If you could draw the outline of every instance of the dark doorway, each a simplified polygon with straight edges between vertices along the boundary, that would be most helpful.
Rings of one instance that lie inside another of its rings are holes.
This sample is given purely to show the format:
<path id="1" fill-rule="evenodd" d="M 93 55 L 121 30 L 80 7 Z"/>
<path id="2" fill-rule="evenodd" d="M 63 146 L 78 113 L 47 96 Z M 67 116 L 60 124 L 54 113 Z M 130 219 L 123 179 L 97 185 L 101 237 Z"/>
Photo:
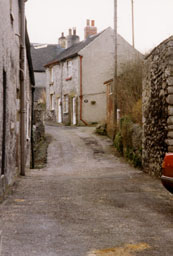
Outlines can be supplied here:
<path id="1" fill-rule="evenodd" d="M 2 141 L 2 161 L 1 170 L 1 174 L 2 176 L 5 172 L 5 164 L 6 160 L 5 162 L 6 148 L 6 121 L 7 107 L 6 103 L 7 99 L 7 87 L 6 89 L 7 85 L 7 80 L 6 73 L 3 69 L 3 102 L 2 106 L 3 110 L 2 115 L 3 122 Z"/>

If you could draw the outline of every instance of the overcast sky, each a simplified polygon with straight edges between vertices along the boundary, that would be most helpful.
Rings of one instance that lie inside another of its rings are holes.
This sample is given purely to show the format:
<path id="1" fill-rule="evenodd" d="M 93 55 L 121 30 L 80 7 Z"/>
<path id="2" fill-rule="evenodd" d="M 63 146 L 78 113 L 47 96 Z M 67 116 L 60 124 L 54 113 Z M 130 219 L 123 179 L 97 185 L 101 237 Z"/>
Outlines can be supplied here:
<path id="1" fill-rule="evenodd" d="M 28 0 L 26 4 L 26 14 L 28 22 L 28 28 L 31 42 L 38 43 L 57 43 L 62 31 L 67 35 L 69 28 L 76 27 L 79 36 L 83 41 L 84 27 L 86 23 L 86 19 L 94 19 L 99 32 L 104 29 L 110 26 L 113 28 L 113 6 L 114 0 Z M 134 0 L 135 14 L 135 45 L 137 49 L 144 53 L 150 51 L 155 46 L 168 37 L 173 34 L 173 0 Z M 131 0 L 118 0 L 118 33 L 122 35 L 127 41 L 131 43 Z"/>

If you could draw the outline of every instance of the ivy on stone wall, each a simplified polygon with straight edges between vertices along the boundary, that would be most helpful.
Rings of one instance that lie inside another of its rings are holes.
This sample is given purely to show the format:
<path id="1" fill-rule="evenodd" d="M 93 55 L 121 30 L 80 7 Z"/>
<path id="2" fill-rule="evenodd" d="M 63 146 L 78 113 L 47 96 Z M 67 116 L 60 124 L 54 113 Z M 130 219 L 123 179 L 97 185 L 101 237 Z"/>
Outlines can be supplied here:
<path id="1" fill-rule="evenodd" d="M 117 149 L 121 154 L 123 156 L 131 163 L 136 167 L 142 167 L 142 128 L 138 125 L 133 123 L 130 117 L 126 116 L 124 116 L 120 121 L 119 131 L 116 135 L 114 140 L 114 144 Z"/>

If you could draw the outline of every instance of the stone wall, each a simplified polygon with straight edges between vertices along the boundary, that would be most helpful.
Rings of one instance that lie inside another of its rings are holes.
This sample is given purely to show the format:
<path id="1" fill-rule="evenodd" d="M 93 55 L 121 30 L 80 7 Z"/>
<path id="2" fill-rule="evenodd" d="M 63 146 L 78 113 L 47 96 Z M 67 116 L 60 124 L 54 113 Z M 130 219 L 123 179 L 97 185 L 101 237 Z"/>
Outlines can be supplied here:
<path id="1" fill-rule="evenodd" d="M 136 167 L 141 168 L 142 164 L 142 129 L 140 125 L 138 124 L 134 124 L 130 118 L 131 117 L 125 116 L 120 119 L 119 130 L 116 134 L 114 141 L 114 144 L 118 151 L 132 164 Z"/>
<path id="2" fill-rule="evenodd" d="M 35 80 L 35 87 L 34 98 L 34 102 L 39 102 L 43 97 L 44 92 L 46 95 L 46 73 L 44 72 L 34 72 Z"/>
<path id="3" fill-rule="evenodd" d="M 20 52 L 20 23 L 19 0 L 13 0 L 10 7 L 10 1 L 1 0 L 0 3 L 0 8 L 1 12 L 0 19 L 0 85 L 0 154 L 0 200 L 4 194 L 13 183 L 20 170 L 20 82 L 19 78 L 20 66 L 20 58 L 19 60 Z M 29 166 L 30 160 L 30 144 L 31 122 L 31 95 L 30 78 L 28 66 L 28 62 L 26 60 L 25 85 L 25 108 L 26 112 L 25 119 L 26 142 L 25 140 L 26 156 L 26 165 Z"/>
<path id="4" fill-rule="evenodd" d="M 152 175 L 159 176 L 161 175 L 161 166 L 164 156 L 166 152 L 173 152 L 173 37 L 170 37 L 153 50 L 146 58 L 145 63 L 145 67 L 143 83 L 143 164 L 144 170 Z"/>
<path id="5" fill-rule="evenodd" d="M 16 20 L 12 21 L 10 15 L 10 8 L 9 1 L 0 1 L 0 8 L 1 12 L 0 19 L 0 77 L 0 140 L 0 198 L 6 189 L 7 185 L 11 184 L 16 174 L 16 168 L 18 165 L 19 161 L 16 150 L 18 148 L 16 145 L 19 141 L 16 135 L 18 131 L 16 116 L 16 107 L 16 95 L 19 90 L 19 48 L 20 46 L 19 41 L 19 37 L 15 36 L 15 33 L 19 34 L 19 25 L 18 6 L 18 2 L 19 1 L 15 0 L 13 4 L 13 9 L 11 10 Z M 5 87 L 6 109 L 5 114 L 4 111 L 3 103 L 4 101 L 4 91 L 3 87 Z M 2 161 L 4 161 L 4 168 L 2 168 Z M 6 79 L 3 79 L 5 75 Z M 6 120 L 4 120 L 4 115 L 5 117 Z M 5 86 L 2 85 L 5 83 Z"/>
<path id="6" fill-rule="evenodd" d="M 33 158 L 32 167 L 35 168 L 43 168 L 45 165 L 47 158 L 47 142 L 45 132 L 45 126 L 44 122 L 45 116 L 45 109 L 39 106 L 39 103 L 34 109 L 34 116 L 33 143 Z"/>

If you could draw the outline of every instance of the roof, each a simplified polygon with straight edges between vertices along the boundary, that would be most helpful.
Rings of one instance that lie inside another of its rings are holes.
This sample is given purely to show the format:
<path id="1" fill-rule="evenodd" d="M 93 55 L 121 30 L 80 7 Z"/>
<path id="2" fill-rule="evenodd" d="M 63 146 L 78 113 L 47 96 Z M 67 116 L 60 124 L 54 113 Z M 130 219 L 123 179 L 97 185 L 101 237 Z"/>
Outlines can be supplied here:
<path id="1" fill-rule="evenodd" d="M 27 25 L 26 24 L 25 35 L 26 51 L 28 64 L 29 70 L 30 81 L 32 86 L 36 85 L 35 84 L 35 79 L 34 75 L 33 66 L 31 55 L 30 46 L 30 42 L 27 29 Z"/>
<path id="2" fill-rule="evenodd" d="M 106 81 L 105 80 L 104 85 L 106 85 L 113 82 L 113 79 L 110 79 Z"/>
<path id="3" fill-rule="evenodd" d="M 49 63 L 44 66 L 47 67 L 51 65 L 55 64 L 61 61 L 65 61 L 66 59 L 74 57 L 78 55 L 79 51 L 86 47 L 88 45 L 103 33 L 105 30 L 101 32 L 96 35 L 88 37 L 87 39 L 82 41 L 78 43 L 73 45 L 70 47 L 66 49 L 57 56 L 57 58 L 52 59 L 52 61 L 48 62 L 46 63 Z"/>
<path id="4" fill-rule="evenodd" d="M 45 66 L 46 63 L 50 61 L 54 58 L 54 59 L 65 49 L 61 48 L 58 44 L 36 44 L 32 43 L 31 46 L 31 53 L 33 65 L 33 68 L 35 72 L 44 72 L 45 70 L 44 66 Z"/>

